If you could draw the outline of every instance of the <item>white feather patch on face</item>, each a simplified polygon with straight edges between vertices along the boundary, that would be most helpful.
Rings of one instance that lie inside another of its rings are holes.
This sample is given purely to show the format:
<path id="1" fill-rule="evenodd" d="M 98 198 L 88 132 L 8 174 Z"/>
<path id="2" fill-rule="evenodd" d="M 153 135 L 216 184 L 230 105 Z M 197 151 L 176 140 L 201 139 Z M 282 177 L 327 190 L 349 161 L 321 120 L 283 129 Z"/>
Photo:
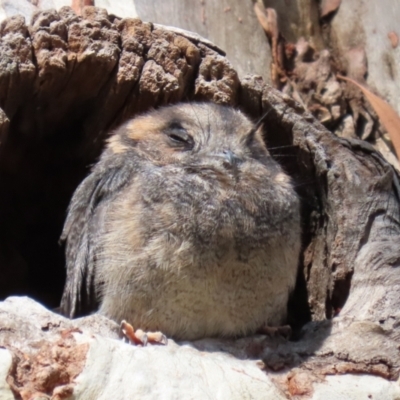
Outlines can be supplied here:
<path id="1" fill-rule="evenodd" d="M 289 183 L 290 179 L 285 173 L 281 172 L 282 173 L 278 173 L 275 177 L 275 182 L 280 183 Z"/>

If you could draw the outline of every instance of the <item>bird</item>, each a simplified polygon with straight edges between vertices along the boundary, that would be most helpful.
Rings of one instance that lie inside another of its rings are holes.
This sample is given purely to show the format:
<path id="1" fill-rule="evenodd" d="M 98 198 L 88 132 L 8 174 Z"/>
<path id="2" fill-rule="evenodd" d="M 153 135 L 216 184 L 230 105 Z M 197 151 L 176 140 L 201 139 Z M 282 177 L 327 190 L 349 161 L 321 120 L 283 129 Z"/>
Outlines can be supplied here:
<path id="1" fill-rule="evenodd" d="M 301 242 L 300 203 L 293 181 L 269 152 L 263 138 L 264 122 L 255 123 L 237 108 L 211 103 L 187 102 L 161 107 L 130 119 L 110 134 L 100 158 L 73 194 L 61 238 L 65 243 L 67 277 L 60 308 L 62 313 L 71 318 L 96 312 L 116 321 L 126 320 L 134 326 L 150 331 L 158 330 L 177 340 L 195 340 L 207 337 L 241 337 L 253 334 L 262 326 L 279 326 L 285 322 L 288 300 L 296 281 Z"/>

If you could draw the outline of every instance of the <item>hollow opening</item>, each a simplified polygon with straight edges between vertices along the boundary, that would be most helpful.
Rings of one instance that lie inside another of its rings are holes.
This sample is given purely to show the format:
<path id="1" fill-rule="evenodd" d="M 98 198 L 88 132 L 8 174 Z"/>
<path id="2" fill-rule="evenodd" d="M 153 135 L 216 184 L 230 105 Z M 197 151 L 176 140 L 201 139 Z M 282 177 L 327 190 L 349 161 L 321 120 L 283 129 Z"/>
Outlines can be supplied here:
<path id="1" fill-rule="evenodd" d="M 0 258 L 2 273 L 0 284 L 0 299 L 13 295 L 27 295 L 52 308 L 58 306 L 65 279 L 64 259 L 63 248 L 58 242 L 63 225 L 70 197 L 78 184 L 88 172 L 88 167 L 96 158 L 100 149 L 96 151 L 96 155 L 87 156 L 81 149 L 83 144 L 82 135 L 83 117 L 76 118 L 72 115 L 61 120 L 56 129 L 40 129 L 34 114 L 28 112 L 24 105 L 11 120 L 6 141 L 2 143 L 0 154 Z"/>

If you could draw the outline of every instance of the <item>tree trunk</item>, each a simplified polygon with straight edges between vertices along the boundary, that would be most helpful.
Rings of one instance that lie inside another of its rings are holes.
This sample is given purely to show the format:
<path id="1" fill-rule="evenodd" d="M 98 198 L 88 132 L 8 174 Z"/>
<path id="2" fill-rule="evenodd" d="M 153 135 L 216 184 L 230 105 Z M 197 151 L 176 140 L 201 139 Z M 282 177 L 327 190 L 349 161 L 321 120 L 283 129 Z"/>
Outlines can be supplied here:
<path id="1" fill-rule="evenodd" d="M 400 240 L 399 175 L 367 142 L 339 138 L 329 131 L 298 103 L 263 82 L 262 77 L 248 76 L 241 79 L 217 46 L 193 34 L 171 30 L 135 19 L 120 19 L 94 7 L 84 8 L 82 17 L 75 15 L 70 8 L 65 7 L 58 11 L 37 12 L 30 27 L 18 16 L 2 21 L 0 28 L 0 188 L 0 263 L 5 275 L 0 284 L 2 296 L 22 292 L 37 297 L 53 307 L 63 285 L 62 251 L 56 245 L 71 194 L 101 152 L 106 134 L 122 122 L 140 112 L 169 103 L 202 100 L 237 106 L 256 119 L 267 112 L 265 139 L 270 152 L 294 179 L 302 202 L 303 234 L 303 250 L 297 285 L 290 304 L 290 322 L 294 329 L 295 341 L 283 341 L 277 338 L 268 339 L 259 350 L 232 346 L 231 342 L 215 340 L 194 343 L 200 349 L 226 349 L 239 357 L 252 356 L 263 358 L 266 370 L 281 371 L 280 385 L 292 395 L 301 394 L 296 383 L 298 379 L 309 382 L 329 374 L 366 373 L 397 381 L 400 371 L 400 355 L 398 349 L 400 310 Z"/>

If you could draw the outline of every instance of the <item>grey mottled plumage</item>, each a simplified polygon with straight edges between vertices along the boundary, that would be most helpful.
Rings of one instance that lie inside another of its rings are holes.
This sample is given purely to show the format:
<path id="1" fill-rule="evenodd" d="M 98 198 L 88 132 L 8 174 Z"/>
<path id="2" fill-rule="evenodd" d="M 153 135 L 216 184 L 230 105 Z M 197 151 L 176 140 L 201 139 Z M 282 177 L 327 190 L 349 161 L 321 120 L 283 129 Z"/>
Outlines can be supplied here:
<path id="1" fill-rule="evenodd" d="M 178 339 L 193 339 L 209 336 L 234 336 L 252 333 L 262 326 L 281 324 L 285 317 L 288 296 L 295 282 L 300 243 L 300 219 L 299 202 L 289 178 L 269 154 L 259 132 L 242 113 L 233 108 L 204 104 L 183 104 L 162 108 L 129 121 L 114 132 L 98 163 L 77 189 L 72 199 L 62 237 L 66 241 L 67 279 L 61 305 L 62 312 L 71 317 L 96 310 L 118 321 L 126 318 L 136 329 L 157 330 Z"/>

